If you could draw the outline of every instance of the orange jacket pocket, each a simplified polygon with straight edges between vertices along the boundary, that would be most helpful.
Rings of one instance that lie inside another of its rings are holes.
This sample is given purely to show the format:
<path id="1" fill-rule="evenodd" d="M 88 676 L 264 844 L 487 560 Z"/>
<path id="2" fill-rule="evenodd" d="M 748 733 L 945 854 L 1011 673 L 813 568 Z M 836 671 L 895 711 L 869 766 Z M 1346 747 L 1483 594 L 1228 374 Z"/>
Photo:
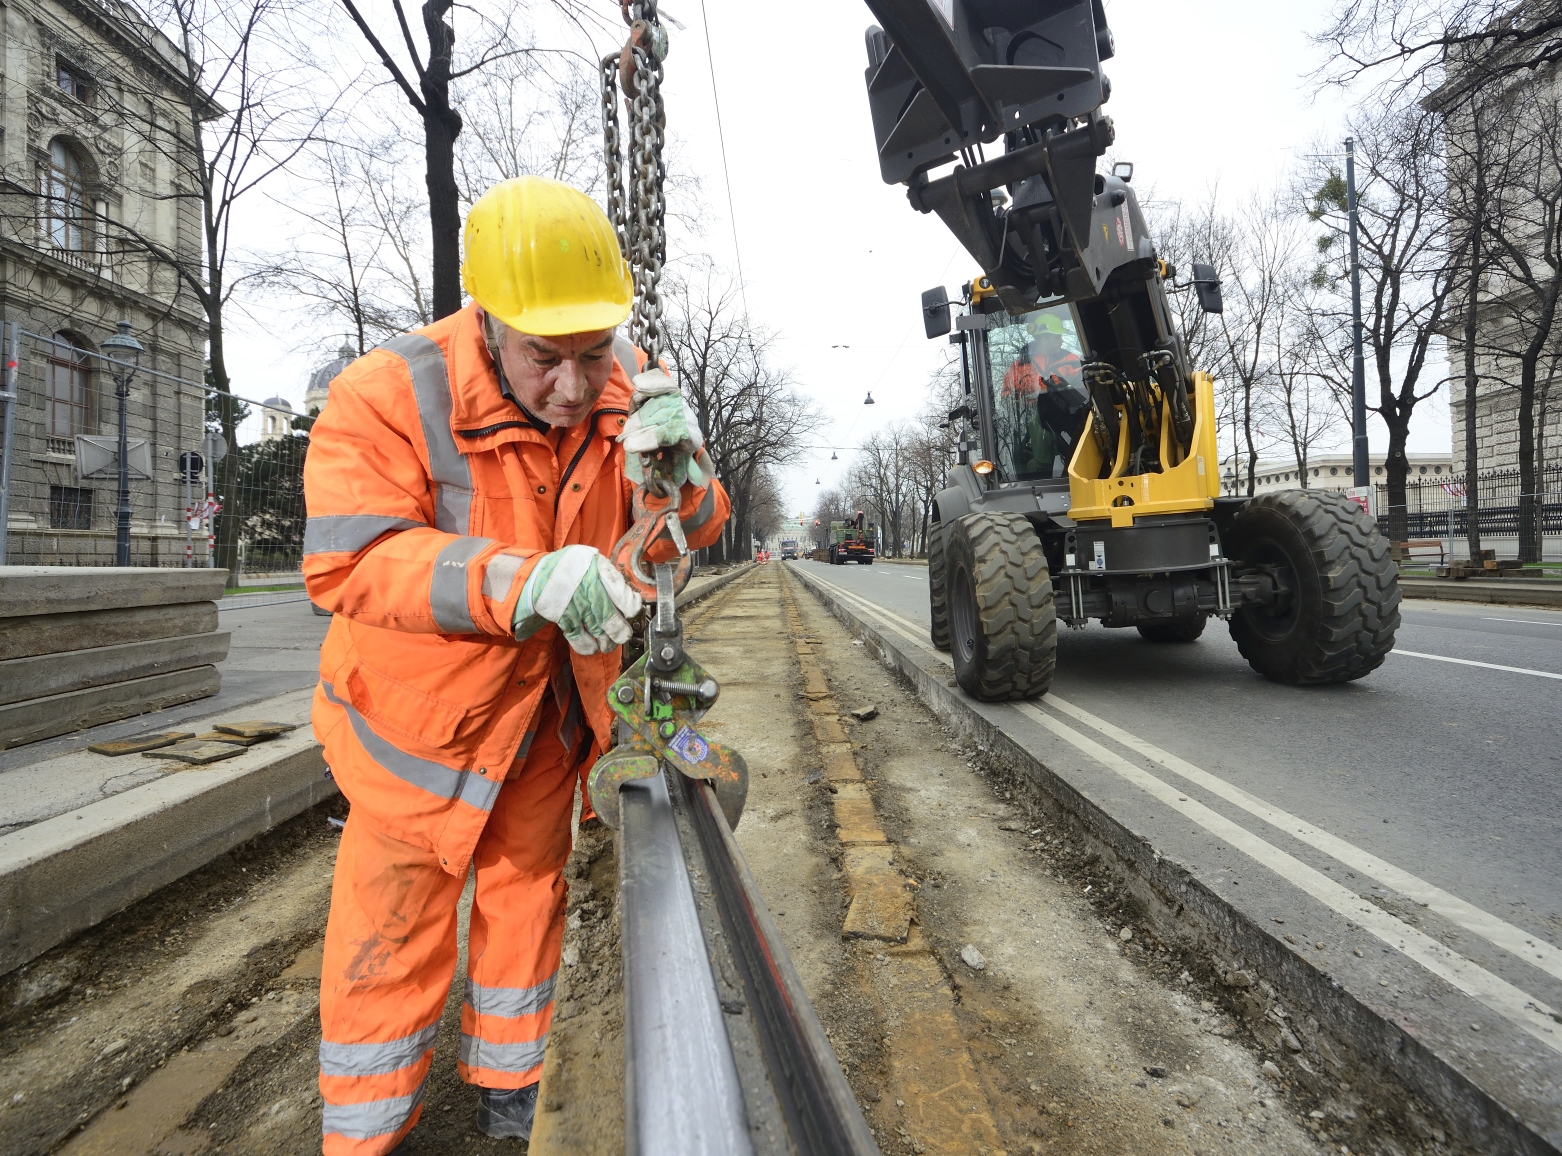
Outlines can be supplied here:
<path id="1" fill-rule="evenodd" d="M 359 662 L 347 678 L 348 696 L 355 709 L 380 732 L 388 731 L 409 737 L 426 746 L 440 748 L 450 743 L 467 712 L 465 707 L 431 694 Z"/>

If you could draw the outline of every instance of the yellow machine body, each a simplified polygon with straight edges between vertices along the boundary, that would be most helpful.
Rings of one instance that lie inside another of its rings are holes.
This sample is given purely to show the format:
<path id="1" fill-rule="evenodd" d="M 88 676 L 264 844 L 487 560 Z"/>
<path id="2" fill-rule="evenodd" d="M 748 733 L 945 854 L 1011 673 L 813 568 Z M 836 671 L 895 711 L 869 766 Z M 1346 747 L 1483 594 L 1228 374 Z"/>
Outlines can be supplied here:
<path id="1" fill-rule="evenodd" d="M 1071 504 L 1068 517 L 1076 522 L 1109 519 L 1114 528 L 1131 527 L 1135 517 L 1154 514 L 1189 513 L 1211 509 L 1219 492 L 1213 383 L 1208 373 L 1194 372 L 1191 403 L 1195 419 L 1191 452 L 1179 462 L 1180 448 L 1173 437 L 1170 404 L 1163 399 L 1159 424 L 1160 461 L 1170 463 L 1160 472 L 1126 475 L 1122 473 L 1129 459 L 1129 414 L 1119 405 L 1119 436 L 1116 452 L 1110 464 L 1104 459 L 1095 433 L 1093 412 L 1087 419 L 1069 466 Z"/>

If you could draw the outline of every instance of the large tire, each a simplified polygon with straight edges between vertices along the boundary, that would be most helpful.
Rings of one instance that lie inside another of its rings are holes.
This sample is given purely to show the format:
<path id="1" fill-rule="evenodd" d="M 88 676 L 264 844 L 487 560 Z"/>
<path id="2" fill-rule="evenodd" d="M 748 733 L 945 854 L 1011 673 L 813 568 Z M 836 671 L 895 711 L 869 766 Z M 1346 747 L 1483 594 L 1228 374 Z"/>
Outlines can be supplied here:
<path id="1" fill-rule="evenodd" d="M 1265 678 L 1292 685 L 1319 685 L 1352 681 L 1375 670 L 1393 647 L 1401 600 L 1396 567 L 1373 519 L 1345 496 L 1329 492 L 1290 490 L 1261 495 L 1247 502 L 1234 517 L 1226 552 L 1244 564 L 1270 566 L 1294 593 L 1278 613 L 1258 604 L 1243 605 L 1231 616 L 1230 632 L 1244 658 Z"/>
<path id="2" fill-rule="evenodd" d="M 967 694 L 981 701 L 1033 699 L 1049 690 L 1056 660 L 1056 621 L 1053 590 L 1042 544 L 1033 526 L 1021 515 L 975 513 L 963 516 L 950 526 L 945 544 L 947 593 L 951 634 L 951 648 L 957 682 Z"/>
<path id="3" fill-rule="evenodd" d="M 1142 623 L 1137 625 L 1138 632 L 1144 640 L 1154 643 L 1190 643 L 1197 640 L 1203 633 L 1207 620 L 1206 615 L 1200 614 L 1192 618 L 1162 623 Z"/>
<path id="4" fill-rule="evenodd" d="M 933 524 L 928 543 L 928 582 L 930 598 L 930 640 L 937 650 L 948 652 L 951 648 L 946 582 L 946 567 L 944 549 L 945 530 L 940 524 Z"/>

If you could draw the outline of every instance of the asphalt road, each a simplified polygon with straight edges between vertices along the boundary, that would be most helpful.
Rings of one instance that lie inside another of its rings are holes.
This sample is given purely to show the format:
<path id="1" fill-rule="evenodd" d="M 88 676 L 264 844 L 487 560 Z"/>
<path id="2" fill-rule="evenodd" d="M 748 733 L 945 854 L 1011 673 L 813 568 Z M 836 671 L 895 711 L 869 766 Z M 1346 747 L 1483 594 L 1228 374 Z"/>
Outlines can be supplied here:
<path id="1" fill-rule="evenodd" d="M 1248 667 L 1218 620 L 1192 645 L 1154 645 L 1130 630 L 1061 630 L 1054 695 L 1316 827 L 1537 938 L 1523 956 L 1466 934 L 1458 951 L 1553 1007 L 1562 1006 L 1562 970 L 1555 947 L 1562 937 L 1562 613 L 1507 607 L 1459 607 L 1407 601 L 1395 651 L 1382 668 L 1357 682 L 1326 688 L 1291 688 L 1267 682 Z M 928 622 L 927 571 L 919 567 L 885 564 L 868 567 L 801 562 L 799 567 L 925 630 Z M 1220 806 L 1223 813 L 1261 834 L 1273 828 L 1241 808 Z M 1339 864 L 1316 848 L 1287 845 L 1289 850 L 1316 865 Z"/>

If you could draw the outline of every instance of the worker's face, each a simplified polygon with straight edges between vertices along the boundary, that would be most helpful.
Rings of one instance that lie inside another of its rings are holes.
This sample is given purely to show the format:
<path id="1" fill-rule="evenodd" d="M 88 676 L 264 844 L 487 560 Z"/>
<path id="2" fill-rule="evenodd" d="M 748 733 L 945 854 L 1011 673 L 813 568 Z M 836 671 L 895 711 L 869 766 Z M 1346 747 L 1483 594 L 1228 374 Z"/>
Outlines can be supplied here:
<path id="1" fill-rule="evenodd" d="M 512 392 L 530 413 L 551 425 L 571 426 L 585 419 L 603 390 L 612 372 L 614 331 L 610 330 L 547 337 L 525 334 L 505 327 L 500 344 L 500 359 Z"/>

